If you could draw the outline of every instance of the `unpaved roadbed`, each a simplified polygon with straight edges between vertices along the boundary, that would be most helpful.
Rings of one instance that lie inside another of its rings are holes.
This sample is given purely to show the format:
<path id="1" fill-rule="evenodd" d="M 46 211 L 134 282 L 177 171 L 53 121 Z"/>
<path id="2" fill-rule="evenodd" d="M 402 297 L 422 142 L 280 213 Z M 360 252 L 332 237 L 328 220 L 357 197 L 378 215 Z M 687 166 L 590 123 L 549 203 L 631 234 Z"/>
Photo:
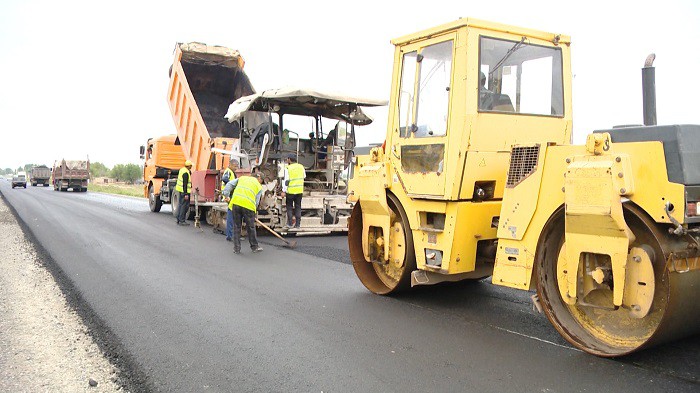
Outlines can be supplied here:
<path id="1" fill-rule="evenodd" d="M 106 392 L 123 391 L 116 382 L 117 378 L 116 369 L 107 359 L 95 343 L 77 314 L 71 309 L 52 276 L 43 266 L 34 247 L 27 239 L 4 200 L 0 198 L 0 285 L 0 391 L 7 392 Z"/>

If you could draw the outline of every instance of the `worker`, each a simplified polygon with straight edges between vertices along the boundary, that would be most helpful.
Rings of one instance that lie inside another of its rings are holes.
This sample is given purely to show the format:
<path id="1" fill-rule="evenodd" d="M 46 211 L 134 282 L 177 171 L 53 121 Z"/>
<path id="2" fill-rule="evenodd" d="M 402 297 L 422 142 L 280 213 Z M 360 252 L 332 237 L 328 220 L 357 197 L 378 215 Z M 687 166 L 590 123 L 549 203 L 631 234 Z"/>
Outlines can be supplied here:
<path id="1" fill-rule="evenodd" d="M 186 226 L 190 224 L 186 222 L 186 215 L 189 208 L 191 187 L 192 187 L 190 170 L 192 166 L 192 162 L 190 160 L 186 160 L 184 166 L 179 171 L 175 191 L 179 193 L 178 204 L 177 224 L 179 225 Z"/>
<path id="2" fill-rule="evenodd" d="M 239 167 L 238 161 L 234 158 L 231 158 L 228 167 L 223 171 L 222 175 L 221 190 L 223 190 L 228 182 L 236 178 L 235 172 Z"/>
<path id="3" fill-rule="evenodd" d="M 494 103 L 494 93 L 487 88 L 486 85 L 487 80 L 486 76 L 483 71 L 480 71 L 479 88 L 479 99 L 480 97 L 479 106 L 479 110 L 492 110 Z"/>
<path id="4" fill-rule="evenodd" d="M 222 176 L 222 184 L 221 188 L 223 197 L 231 198 L 231 191 L 233 191 L 233 186 L 227 194 L 223 192 L 229 182 L 236 179 L 236 175 L 235 172 L 239 167 L 238 161 L 233 158 L 229 161 L 229 165 L 224 172 Z M 227 209 L 226 228 L 225 232 L 227 241 L 231 241 L 233 233 L 233 211 L 229 208 Z"/>
<path id="5" fill-rule="evenodd" d="M 306 175 L 304 166 L 298 163 L 296 155 L 290 154 L 286 160 L 287 165 L 284 172 L 284 180 L 282 184 L 282 195 L 286 200 L 287 223 L 285 228 L 289 228 L 293 226 L 300 229 L 301 219 L 301 204 L 304 186 L 304 180 Z M 294 216 L 294 222 L 291 220 Z"/>
<path id="6" fill-rule="evenodd" d="M 256 234 L 256 228 L 255 219 L 257 210 L 262 194 L 262 186 L 263 178 L 261 173 L 257 173 L 253 176 L 245 176 L 229 181 L 224 190 L 224 195 L 231 195 L 231 198 L 226 198 L 229 202 L 229 209 L 233 215 L 233 231 L 234 253 L 238 255 L 241 251 L 241 243 L 240 239 L 242 223 L 245 222 L 247 229 L 247 235 L 252 252 L 256 253 L 264 250 L 258 244 Z"/>

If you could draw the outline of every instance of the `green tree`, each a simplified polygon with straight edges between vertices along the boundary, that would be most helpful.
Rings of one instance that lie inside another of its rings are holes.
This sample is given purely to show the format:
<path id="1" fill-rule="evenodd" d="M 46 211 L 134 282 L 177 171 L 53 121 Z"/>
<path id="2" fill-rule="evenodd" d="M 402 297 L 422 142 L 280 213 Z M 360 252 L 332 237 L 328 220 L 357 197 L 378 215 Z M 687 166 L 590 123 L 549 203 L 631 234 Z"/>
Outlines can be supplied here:
<path id="1" fill-rule="evenodd" d="M 135 181 L 140 179 L 142 174 L 142 168 L 138 165 L 129 163 L 131 164 L 125 164 L 123 177 L 126 182 L 133 184 Z"/>
<path id="2" fill-rule="evenodd" d="M 8 175 L 13 174 L 13 170 L 10 168 L 5 168 L 4 170 L 4 174 Z"/>
<path id="3" fill-rule="evenodd" d="M 118 181 L 120 181 L 123 179 L 124 171 L 125 166 L 122 164 L 117 164 L 111 169 L 110 176 Z"/>
<path id="4" fill-rule="evenodd" d="M 115 178 L 118 181 L 123 181 L 129 183 L 133 183 L 141 178 L 142 172 L 142 168 L 138 165 L 129 163 L 131 164 L 117 164 L 112 168 L 111 173 L 111 177 Z"/>
<path id="5" fill-rule="evenodd" d="M 33 164 L 25 164 L 23 168 L 24 171 L 28 173 L 31 172 L 32 168 L 37 165 Z"/>
<path id="6" fill-rule="evenodd" d="M 90 173 L 93 178 L 98 177 L 102 177 L 109 176 L 111 172 L 111 171 L 108 167 L 103 164 L 99 162 L 91 162 L 90 165 Z"/>

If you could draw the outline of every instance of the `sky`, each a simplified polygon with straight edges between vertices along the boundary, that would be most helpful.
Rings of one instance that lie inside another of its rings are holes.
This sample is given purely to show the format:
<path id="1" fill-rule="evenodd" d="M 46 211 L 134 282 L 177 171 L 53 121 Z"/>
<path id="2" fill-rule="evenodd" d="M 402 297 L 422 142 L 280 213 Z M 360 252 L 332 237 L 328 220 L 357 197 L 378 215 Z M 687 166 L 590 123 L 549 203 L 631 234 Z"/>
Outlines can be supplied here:
<path id="1" fill-rule="evenodd" d="M 148 138 L 176 132 L 165 98 L 175 42 L 196 41 L 238 49 L 246 61 L 245 69 L 257 91 L 286 86 L 299 86 L 377 99 L 389 99 L 393 54 L 390 39 L 465 17 L 476 18 L 572 36 L 574 143 L 581 144 L 590 131 L 622 124 L 642 124 L 641 68 L 648 53 L 656 53 L 657 116 L 659 124 L 700 124 L 700 2 L 691 0 L 642 1 L 439 1 L 252 1 L 69 1 L 28 1 L 0 0 L 0 168 L 14 168 L 28 163 L 52 165 L 54 160 L 90 158 L 110 166 L 120 163 L 140 163 L 138 151 Z M 385 140 L 386 108 L 369 111 L 376 120 L 372 125 L 358 129 L 358 146 Z"/>

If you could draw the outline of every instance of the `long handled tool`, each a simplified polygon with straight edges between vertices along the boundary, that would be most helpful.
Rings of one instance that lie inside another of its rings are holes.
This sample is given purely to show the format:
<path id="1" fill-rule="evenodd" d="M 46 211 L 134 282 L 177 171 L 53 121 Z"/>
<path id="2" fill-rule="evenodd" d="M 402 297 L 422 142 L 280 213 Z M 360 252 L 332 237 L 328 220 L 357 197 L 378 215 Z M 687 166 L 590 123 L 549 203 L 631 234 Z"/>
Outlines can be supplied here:
<path id="1" fill-rule="evenodd" d="M 289 241 L 284 238 L 266 225 L 260 221 L 256 218 L 255 220 L 257 224 L 261 226 L 272 234 L 276 237 L 283 241 L 285 243 L 285 247 L 292 249 L 296 248 L 296 242 L 295 240 Z"/>

